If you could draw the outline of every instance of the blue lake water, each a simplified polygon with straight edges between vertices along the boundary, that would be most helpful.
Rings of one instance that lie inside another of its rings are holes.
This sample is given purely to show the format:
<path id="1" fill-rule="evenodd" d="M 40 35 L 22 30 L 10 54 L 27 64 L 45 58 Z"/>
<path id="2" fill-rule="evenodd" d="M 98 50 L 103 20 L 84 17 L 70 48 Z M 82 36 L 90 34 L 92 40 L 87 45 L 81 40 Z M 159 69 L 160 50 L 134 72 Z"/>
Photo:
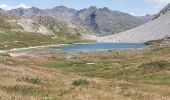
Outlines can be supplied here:
<path id="1" fill-rule="evenodd" d="M 52 46 L 42 47 L 27 49 L 18 50 L 18 51 L 22 51 L 30 53 L 36 53 L 51 52 L 85 52 L 100 51 L 104 51 L 116 49 L 136 49 L 143 48 L 146 46 L 143 44 L 127 43 L 89 43 L 85 44 L 67 44 Z"/>

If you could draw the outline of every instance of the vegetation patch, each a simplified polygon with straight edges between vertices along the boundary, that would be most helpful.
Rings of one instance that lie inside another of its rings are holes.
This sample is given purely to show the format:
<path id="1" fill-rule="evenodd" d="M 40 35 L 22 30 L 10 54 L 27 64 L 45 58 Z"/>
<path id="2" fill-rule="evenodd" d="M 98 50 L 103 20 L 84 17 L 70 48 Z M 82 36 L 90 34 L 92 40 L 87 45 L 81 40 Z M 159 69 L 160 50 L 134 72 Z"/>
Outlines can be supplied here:
<path id="1" fill-rule="evenodd" d="M 38 88 L 27 86 L 23 86 L 19 85 L 11 86 L 0 85 L 0 89 L 6 91 L 8 93 L 15 93 L 25 95 L 34 95 L 39 94 L 41 90 Z"/>
<path id="2" fill-rule="evenodd" d="M 56 68 L 58 68 L 65 71 L 70 72 L 91 72 L 96 70 L 100 68 L 102 68 L 107 65 L 107 66 L 111 66 L 107 64 L 111 64 L 110 63 L 98 62 L 93 62 L 85 60 L 80 60 L 74 59 L 76 60 L 70 60 L 54 63 L 49 63 L 42 66 Z"/>
<path id="3" fill-rule="evenodd" d="M 37 78 L 27 77 L 23 77 L 17 80 L 22 81 L 33 84 L 40 84 L 41 83 L 41 79 Z"/>
<path id="4" fill-rule="evenodd" d="M 7 53 L 0 53 L 0 57 L 1 56 L 9 57 L 10 55 Z"/>
<path id="5" fill-rule="evenodd" d="M 164 60 L 152 60 L 145 62 L 140 65 L 139 66 L 139 71 L 143 73 L 151 73 L 160 71 L 165 70 L 169 70 L 170 68 L 170 63 L 168 61 Z"/>
<path id="6" fill-rule="evenodd" d="M 85 86 L 89 84 L 89 81 L 84 79 L 77 79 L 79 80 L 74 80 L 72 84 L 72 85 L 77 86 Z"/>
<path id="7" fill-rule="evenodd" d="M 47 95 L 48 96 L 43 97 L 43 100 L 53 100 L 53 98 L 52 97 Z"/>

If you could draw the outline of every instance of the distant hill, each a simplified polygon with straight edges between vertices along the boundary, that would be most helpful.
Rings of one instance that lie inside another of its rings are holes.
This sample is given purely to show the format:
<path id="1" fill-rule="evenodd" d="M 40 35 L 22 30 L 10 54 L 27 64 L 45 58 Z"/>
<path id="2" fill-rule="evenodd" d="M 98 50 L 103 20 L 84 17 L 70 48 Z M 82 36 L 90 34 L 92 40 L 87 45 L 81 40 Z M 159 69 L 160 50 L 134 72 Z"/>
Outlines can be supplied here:
<path id="1" fill-rule="evenodd" d="M 3 14 L 4 15 L 0 14 L 0 49 L 6 49 L 17 48 L 33 46 L 48 45 L 52 44 L 69 43 L 79 42 L 83 41 L 82 38 L 83 34 L 87 33 L 86 32 L 86 30 L 82 28 L 78 25 L 69 23 L 62 21 L 60 21 L 52 17 L 40 17 L 42 16 L 36 17 L 21 17 L 11 16 Z"/>
<path id="2" fill-rule="evenodd" d="M 87 9 L 77 10 L 69 8 L 62 6 L 58 6 L 51 9 L 41 9 L 34 7 L 26 9 L 22 8 L 13 9 L 8 11 L 5 11 L 6 14 L 15 16 L 26 17 L 48 16 L 49 16 L 53 17 L 59 20 L 65 21 L 77 24 L 86 28 L 90 31 L 92 32 L 89 32 L 94 34 L 92 35 L 101 36 L 105 36 L 121 32 L 131 29 L 149 21 L 154 17 L 152 15 L 148 16 L 140 16 L 142 17 L 136 16 L 130 15 L 130 14 L 117 11 L 113 11 L 107 8 L 108 7 L 102 8 L 97 8 L 93 6 L 92 6 Z M 4 11 L 0 11 L 1 12 L 5 13 L 4 12 Z"/>
<path id="3" fill-rule="evenodd" d="M 124 31 L 138 26 L 146 22 L 141 18 L 143 17 L 138 17 L 130 15 L 130 14 L 117 11 L 112 11 L 109 9 L 105 7 L 106 8 L 99 8 L 99 9 L 95 7 L 91 6 L 90 8 L 86 9 L 84 9 L 78 12 L 77 15 L 78 20 L 74 20 L 73 22 L 80 23 L 80 25 L 85 26 L 93 32 L 96 33 L 93 35 L 102 36 L 106 36 L 112 34 L 118 33 Z"/>
<path id="4" fill-rule="evenodd" d="M 104 42 L 111 42 L 128 43 L 143 43 L 148 41 L 161 39 L 166 37 L 170 37 L 170 4 L 167 5 L 169 6 L 167 6 L 156 15 L 155 19 L 154 19 L 151 21 L 145 24 L 130 30 L 120 33 L 104 37 L 100 38 L 95 38 L 99 41 Z"/>

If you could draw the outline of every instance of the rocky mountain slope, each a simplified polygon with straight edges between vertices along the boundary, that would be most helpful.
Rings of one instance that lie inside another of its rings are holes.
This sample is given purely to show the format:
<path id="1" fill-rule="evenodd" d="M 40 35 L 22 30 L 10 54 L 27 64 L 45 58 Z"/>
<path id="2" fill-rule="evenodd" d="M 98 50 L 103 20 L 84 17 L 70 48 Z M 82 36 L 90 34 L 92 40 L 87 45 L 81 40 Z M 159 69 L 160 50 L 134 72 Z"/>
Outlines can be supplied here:
<path id="1" fill-rule="evenodd" d="M 50 16 L 60 20 L 75 23 L 86 28 L 93 33 L 95 33 L 92 35 L 101 36 L 105 36 L 121 32 L 138 26 L 142 24 L 151 20 L 153 16 L 145 16 L 139 17 L 131 15 L 130 14 L 117 11 L 113 11 L 107 8 L 108 7 L 102 8 L 97 8 L 93 6 L 92 6 L 87 9 L 77 10 L 69 8 L 62 6 L 58 6 L 51 9 L 41 9 L 33 7 L 28 9 L 20 8 L 14 9 L 4 12 L 10 15 L 19 16 L 29 17 L 46 16 Z"/>
<path id="2" fill-rule="evenodd" d="M 160 39 L 166 37 L 170 37 L 170 4 L 164 8 L 157 16 L 156 19 L 155 19 L 152 21 L 138 27 L 124 32 L 112 35 L 100 38 L 96 38 L 98 41 L 103 42 L 111 42 L 128 43 L 143 43 L 151 40 L 155 40 Z"/>
<path id="3" fill-rule="evenodd" d="M 77 21 L 81 24 L 79 25 L 85 26 L 93 32 L 96 33 L 93 35 L 100 36 L 106 36 L 112 34 L 118 33 L 135 27 L 140 25 L 144 23 L 144 22 L 141 18 L 134 16 L 131 15 L 127 13 L 124 13 L 116 11 L 112 11 L 109 9 L 105 7 L 106 8 L 99 8 L 99 9 L 95 7 L 90 7 L 90 8 L 79 11 L 78 15 L 77 13 L 79 20 Z"/>
<path id="4" fill-rule="evenodd" d="M 170 12 L 170 4 L 169 4 L 161 10 L 154 18 L 155 19 L 165 14 Z"/>
<path id="5" fill-rule="evenodd" d="M 78 42 L 82 41 L 82 35 L 86 33 L 86 30 L 75 24 L 68 23 L 63 21 L 60 21 L 52 17 L 19 17 L 11 16 L 3 14 L 4 15 L 0 14 L 0 49 L 8 49 L 22 47 L 34 46 L 45 45 L 54 44 L 65 43 L 69 43 Z"/>

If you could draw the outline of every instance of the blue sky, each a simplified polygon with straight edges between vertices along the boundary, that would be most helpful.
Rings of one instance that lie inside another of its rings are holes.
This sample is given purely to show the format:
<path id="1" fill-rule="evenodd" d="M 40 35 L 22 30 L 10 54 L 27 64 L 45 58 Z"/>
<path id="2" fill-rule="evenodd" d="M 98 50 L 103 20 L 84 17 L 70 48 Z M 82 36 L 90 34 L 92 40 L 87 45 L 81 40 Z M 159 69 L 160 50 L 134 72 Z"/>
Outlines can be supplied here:
<path id="1" fill-rule="evenodd" d="M 99 8 L 106 7 L 110 8 L 112 10 L 116 10 L 133 14 L 137 15 L 141 15 L 152 14 L 159 12 L 159 10 L 163 8 L 164 6 L 170 2 L 170 0 L 0 0 L 0 8 L 7 9 L 11 9 L 19 7 L 23 7 L 25 8 L 34 6 L 35 7 L 41 8 L 44 9 L 48 8 L 52 8 L 56 6 L 60 6 L 61 5 L 66 6 L 70 8 L 80 9 L 84 8 L 88 8 L 90 6 L 95 6 Z"/>

